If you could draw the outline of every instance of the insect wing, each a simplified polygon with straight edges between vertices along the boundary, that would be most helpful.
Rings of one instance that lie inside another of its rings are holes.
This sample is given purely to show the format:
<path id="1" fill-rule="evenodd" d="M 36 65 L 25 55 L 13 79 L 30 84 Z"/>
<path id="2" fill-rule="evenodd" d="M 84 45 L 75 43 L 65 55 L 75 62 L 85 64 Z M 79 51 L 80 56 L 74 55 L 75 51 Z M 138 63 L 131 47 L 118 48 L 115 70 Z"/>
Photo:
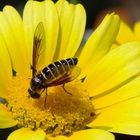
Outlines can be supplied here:
<path id="1" fill-rule="evenodd" d="M 78 77 L 81 72 L 81 69 L 80 68 L 76 66 L 76 67 L 72 69 L 72 70 L 65 74 L 59 77 L 59 79 L 57 79 L 51 83 L 47 85 L 50 86 L 55 86 L 67 83 L 71 81 L 72 81 Z"/>
<path id="2" fill-rule="evenodd" d="M 35 30 L 33 44 L 33 60 L 32 64 L 33 63 L 32 67 L 33 71 L 33 77 L 39 68 L 39 64 L 40 62 L 43 58 L 43 57 L 45 50 L 46 45 L 45 36 L 45 30 L 42 22 L 40 22 L 37 26 Z"/>
<path id="3" fill-rule="evenodd" d="M 73 70 L 68 73 L 68 78 L 69 76 L 70 81 L 74 80 L 80 75 L 81 71 L 80 67 L 76 66 L 72 69 Z"/>

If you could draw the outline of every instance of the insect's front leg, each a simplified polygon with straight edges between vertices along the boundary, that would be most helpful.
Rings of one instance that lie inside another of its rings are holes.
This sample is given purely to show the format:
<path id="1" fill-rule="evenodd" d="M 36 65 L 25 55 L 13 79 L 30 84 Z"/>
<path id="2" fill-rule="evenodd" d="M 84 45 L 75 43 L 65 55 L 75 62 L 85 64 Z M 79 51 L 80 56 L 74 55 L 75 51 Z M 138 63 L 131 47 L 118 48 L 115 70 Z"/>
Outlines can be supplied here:
<path id="1" fill-rule="evenodd" d="M 46 104 L 47 96 L 47 88 L 44 88 L 45 91 L 46 89 L 46 93 L 44 103 L 44 108 L 46 108 Z"/>

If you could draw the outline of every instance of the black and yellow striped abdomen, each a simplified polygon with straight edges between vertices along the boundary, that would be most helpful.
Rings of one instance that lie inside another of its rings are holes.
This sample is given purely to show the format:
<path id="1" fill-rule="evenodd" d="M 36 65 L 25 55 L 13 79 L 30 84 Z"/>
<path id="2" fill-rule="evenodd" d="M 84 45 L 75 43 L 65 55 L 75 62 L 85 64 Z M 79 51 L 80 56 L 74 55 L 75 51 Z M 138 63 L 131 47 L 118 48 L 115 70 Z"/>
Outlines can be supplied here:
<path id="1" fill-rule="evenodd" d="M 76 58 L 68 58 L 68 59 L 57 61 L 53 63 L 48 65 L 48 67 L 46 67 L 42 70 L 41 74 L 43 75 L 46 80 L 46 83 L 48 80 L 48 84 L 49 83 L 60 78 L 61 76 L 65 75 L 65 74 L 70 72 L 76 65 L 78 61 L 78 59 Z"/>

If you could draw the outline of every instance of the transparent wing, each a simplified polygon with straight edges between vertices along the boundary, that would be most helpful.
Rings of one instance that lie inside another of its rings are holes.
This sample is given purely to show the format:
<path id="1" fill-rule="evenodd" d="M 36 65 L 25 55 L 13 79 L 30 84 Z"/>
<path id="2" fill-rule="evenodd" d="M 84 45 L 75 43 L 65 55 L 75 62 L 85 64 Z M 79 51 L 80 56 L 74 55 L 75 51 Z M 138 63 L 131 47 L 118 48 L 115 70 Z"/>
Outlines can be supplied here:
<path id="1" fill-rule="evenodd" d="M 61 76 L 57 79 L 48 84 L 48 86 L 55 86 L 67 83 L 71 81 L 72 81 L 78 77 L 81 72 L 81 69 L 80 68 L 76 66 L 77 67 L 75 67 L 70 71 L 67 73 Z"/>
<path id="2" fill-rule="evenodd" d="M 45 30 L 42 22 L 40 22 L 37 26 L 35 30 L 33 44 L 33 60 L 32 65 L 33 63 L 32 67 L 33 71 L 33 76 L 34 76 L 38 69 L 38 65 L 41 59 L 41 56 L 43 56 L 43 54 L 45 51 L 46 44 L 45 37 Z"/>

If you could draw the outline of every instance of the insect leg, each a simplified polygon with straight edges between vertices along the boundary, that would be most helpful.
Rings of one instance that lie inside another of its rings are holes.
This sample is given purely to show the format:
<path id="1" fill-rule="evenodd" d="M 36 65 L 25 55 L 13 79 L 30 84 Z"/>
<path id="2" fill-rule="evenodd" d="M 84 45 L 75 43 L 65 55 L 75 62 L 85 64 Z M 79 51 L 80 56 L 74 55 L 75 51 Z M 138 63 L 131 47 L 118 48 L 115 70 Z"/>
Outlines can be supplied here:
<path id="1" fill-rule="evenodd" d="M 72 95 L 72 93 L 68 92 L 65 87 L 65 82 L 62 86 L 64 90 L 67 94 Z"/>
<path id="2" fill-rule="evenodd" d="M 45 89 L 44 87 L 40 94 L 41 97 L 42 93 L 46 90 Z"/>
<path id="3" fill-rule="evenodd" d="M 47 88 L 44 88 L 45 91 L 46 89 L 46 94 L 44 102 L 44 108 L 46 108 L 46 104 L 47 96 Z"/>

